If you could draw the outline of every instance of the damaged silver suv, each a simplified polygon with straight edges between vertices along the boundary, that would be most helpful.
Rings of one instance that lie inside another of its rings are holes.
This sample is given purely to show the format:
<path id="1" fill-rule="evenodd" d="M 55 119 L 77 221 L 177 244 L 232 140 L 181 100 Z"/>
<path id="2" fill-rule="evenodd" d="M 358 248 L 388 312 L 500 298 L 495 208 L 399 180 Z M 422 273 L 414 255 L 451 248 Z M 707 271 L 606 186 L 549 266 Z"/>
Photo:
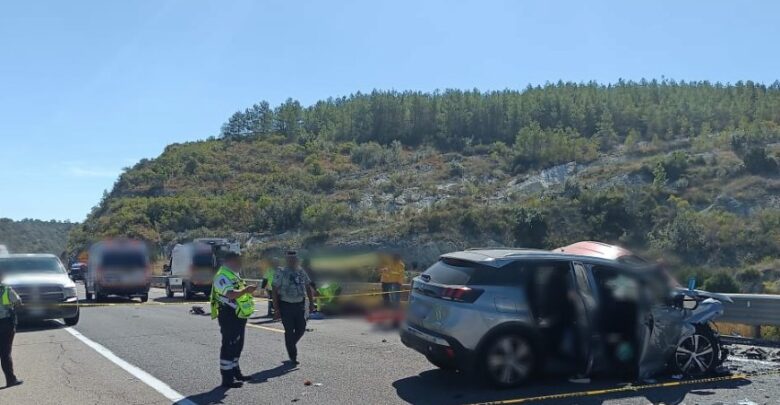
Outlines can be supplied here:
<path id="1" fill-rule="evenodd" d="M 670 285 L 663 272 L 638 260 L 623 260 L 595 255 L 520 249 L 483 249 L 447 253 L 413 281 L 410 301 L 401 334 L 403 344 L 423 354 L 437 367 L 475 372 L 497 386 L 508 387 L 520 385 L 536 373 L 568 375 L 581 374 L 593 375 L 615 373 L 643 380 L 667 370 L 692 376 L 700 376 L 711 372 L 724 361 L 726 354 L 709 322 L 723 312 L 721 301 L 731 301 L 727 297 L 691 289 L 683 290 Z"/>

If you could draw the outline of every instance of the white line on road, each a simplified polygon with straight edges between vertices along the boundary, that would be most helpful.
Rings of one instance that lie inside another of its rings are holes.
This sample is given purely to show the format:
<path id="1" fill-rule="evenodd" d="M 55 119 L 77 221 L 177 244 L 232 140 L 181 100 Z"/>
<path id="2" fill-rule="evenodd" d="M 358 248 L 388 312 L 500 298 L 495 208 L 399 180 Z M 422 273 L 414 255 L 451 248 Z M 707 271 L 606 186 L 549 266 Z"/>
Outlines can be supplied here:
<path id="1" fill-rule="evenodd" d="M 86 337 L 79 332 L 72 328 L 66 326 L 65 330 L 91 348 L 153 389 L 169 400 L 179 405 L 196 405 L 195 403 L 185 398 L 185 396 L 179 393 L 166 384 L 145 371 L 125 361 L 103 346 Z"/>

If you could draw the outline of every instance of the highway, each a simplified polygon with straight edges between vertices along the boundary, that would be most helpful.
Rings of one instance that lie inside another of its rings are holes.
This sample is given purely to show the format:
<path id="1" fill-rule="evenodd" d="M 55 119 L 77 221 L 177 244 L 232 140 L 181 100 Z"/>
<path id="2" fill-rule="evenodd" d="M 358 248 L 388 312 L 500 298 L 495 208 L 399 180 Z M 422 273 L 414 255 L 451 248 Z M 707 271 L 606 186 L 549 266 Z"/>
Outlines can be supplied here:
<path id="1" fill-rule="evenodd" d="M 462 374 L 435 369 L 420 355 L 402 345 L 395 331 L 380 331 L 363 321 L 351 319 L 310 320 L 309 331 L 299 345 L 301 365 L 295 368 L 282 364 L 286 358 L 280 324 L 260 317 L 251 319 L 241 364 L 244 373 L 253 375 L 253 380 L 240 389 L 225 390 L 218 387 L 220 380 L 218 368 L 219 333 L 217 323 L 208 316 L 189 314 L 190 305 L 153 305 L 179 302 L 180 298 L 166 299 L 161 289 L 153 289 L 149 304 L 82 308 L 81 322 L 72 329 L 53 321 L 20 327 L 13 349 L 17 373 L 26 382 L 22 386 L 0 390 L 0 404 L 281 404 L 286 403 L 309 404 L 468 404 L 492 401 L 511 403 L 576 404 L 780 404 L 780 386 L 775 363 L 738 359 L 727 364 L 737 372 L 760 373 L 752 376 L 702 383 L 578 396 L 553 399 L 549 395 L 625 387 L 618 381 L 607 379 L 584 385 L 577 385 L 555 380 L 538 381 L 527 387 L 511 390 L 493 390 Z M 257 304 L 258 314 L 265 314 L 266 303 Z M 125 304 L 131 301 L 116 299 L 114 303 Z M 204 301 L 201 306 L 208 312 L 208 304 Z M 536 401 L 525 400 L 533 397 L 543 397 Z"/>

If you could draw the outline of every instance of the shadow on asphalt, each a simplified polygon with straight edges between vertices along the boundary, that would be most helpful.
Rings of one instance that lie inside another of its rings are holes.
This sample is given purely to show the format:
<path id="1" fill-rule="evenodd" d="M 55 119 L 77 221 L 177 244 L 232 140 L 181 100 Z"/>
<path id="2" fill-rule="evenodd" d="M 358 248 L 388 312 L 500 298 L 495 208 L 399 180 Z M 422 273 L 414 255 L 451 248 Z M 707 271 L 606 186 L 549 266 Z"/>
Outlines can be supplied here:
<path id="1" fill-rule="evenodd" d="M 499 401 L 517 400 L 523 398 L 527 398 L 624 387 L 626 383 L 615 379 L 604 379 L 595 381 L 590 384 L 573 384 L 566 381 L 549 379 L 535 381 L 523 388 L 502 390 L 493 389 L 474 380 L 473 376 L 458 372 L 439 370 L 429 370 L 418 375 L 398 380 L 392 384 L 399 398 L 410 403 L 419 404 L 449 404 L 458 405 Z M 724 381 L 659 388 L 638 389 L 638 390 L 599 395 L 561 398 L 552 398 L 532 402 L 561 405 L 575 403 L 579 405 L 600 405 L 607 401 L 617 401 L 627 398 L 643 398 L 652 403 L 663 403 L 667 405 L 676 405 L 681 403 L 688 394 L 700 396 L 699 400 L 693 399 L 685 402 L 699 403 L 706 401 L 707 397 L 713 395 L 715 389 L 738 389 L 752 383 L 748 380 L 739 379 Z"/>
<path id="2" fill-rule="evenodd" d="M 279 377 L 290 372 L 297 370 L 297 366 L 286 362 L 276 367 L 258 372 L 251 375 L 251 380 L 247 382 L 250 384 L 259 384 L 267 382 L 271 378 Z"/>
<path id="3" fill-rule="evenodd" d="M 199 394 L 189 396 L 184 399 L 173 404 L 175 405 L 185 403 L 188 401 L 200 405 L 222 404 L 226 396 L 228 389 L 218 386 L 209 391 Z M 251 375 L 251 380 L 246 383 L 251 384 L 259 384 L 267 382 L 269 379 L 281 376 L 290 372 L 297 370 L 296 366 L 290 363 L 282 363 L 284 364 L 271 369 L 261 371 Z"/>
<path id="4" fill-rule="evenodd" d="M 207 392 L 199 394 L 189 396 L 184 399 L 173 404 L 174 405 L 182 404 L 186 404 L 190 401 L 196 404 L 201 405 L 222 404 L 224 399 L 226 398 L 226 393 L 228 389 L 219 386 Z"/>
<path id="5" fill-rule="evenodd" d="M 199 295 L 189 299 L 185 300 L 182 296 L 175 296 L 171 298 L 165 297 L 161 297 L 153 298 L 152 301 L 162 303 L 171 303 L 194 302 L 209 302 L 208 297 L 204 295 Z"/>
<path id="6" fill-rule="evenodd" d="M 16 333 L 24 333 L 42 331 L 48 330 L 61 329 L 65 327 L 63 323 L 51 320 L 45 321 L 19 321 L 16 329 Z"/>

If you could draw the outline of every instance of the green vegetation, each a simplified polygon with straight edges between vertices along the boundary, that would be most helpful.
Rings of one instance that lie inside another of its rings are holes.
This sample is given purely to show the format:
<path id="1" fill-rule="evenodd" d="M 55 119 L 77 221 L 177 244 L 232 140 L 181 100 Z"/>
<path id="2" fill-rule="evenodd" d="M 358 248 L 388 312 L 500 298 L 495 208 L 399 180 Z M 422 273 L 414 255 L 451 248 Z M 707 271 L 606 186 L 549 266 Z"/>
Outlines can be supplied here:
<path id="1" fill-rule="evenodd" d="M 141 237 L 162 251 L 173 242 L 199 236 L 232 234 L 264 240 L 257 247 L 332 245 L 400 246 L 415 261 L 430 262 L 434 250 L 496 245 L 550 248 L 588 239 L 624 244 L 652 256 L 662 252 L 678 268 L 704 274 L 703 283 L 720 269 L 748 268 L 780 254 L 780 184 L 775 143 L 780 142 L 780 82 L 769 86 L 749 82 L 730 85 L 665 81 L 620 82 L 614 85 L 560 83 L 514 91 L 375 92 L 322 101 L 305 108 L 292 99 L 273 109 L 265 101 L 233 115 L 223 127 L 220 139 L 171 145 L 157 159 L 143 160 L 124 173 L 83 224 L 70 234 L 69 247 L 74 250 L 104 236 Z"/>
<path id="2" fill-rule="evenodd" d="M 65 251 L 66 243 L 69 233 L 77 224 L 68 222 L 50 221 L 45 221 L 29 219 L 24 219 L 20 221 L 16 221 L 6 218 L 0 218 L 0 244 L 6 245 L 11 253 L 50 253 L 58 255 Z"/>

